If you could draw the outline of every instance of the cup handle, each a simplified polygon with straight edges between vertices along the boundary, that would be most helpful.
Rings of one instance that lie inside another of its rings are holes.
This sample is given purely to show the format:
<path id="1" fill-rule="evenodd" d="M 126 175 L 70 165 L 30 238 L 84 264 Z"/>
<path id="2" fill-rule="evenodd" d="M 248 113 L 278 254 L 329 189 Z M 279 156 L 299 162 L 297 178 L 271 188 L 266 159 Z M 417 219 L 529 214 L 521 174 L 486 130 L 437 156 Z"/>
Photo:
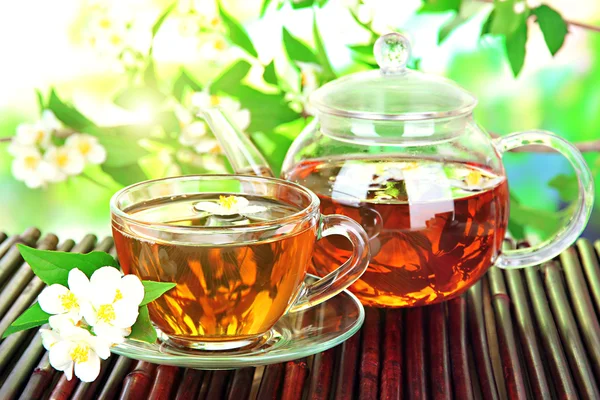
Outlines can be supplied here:
<path id="1" fill-rule="evenodd" d="M 334 215 L 322 215 L 319 228 L 318 240 L 324 237 L 332 235 L 341 235 L 347 238 L 352 244 L 353 248 L 353 252 L 350 258 L 339 267 L 317 281 L 301 288 L 294 304 L 290 307 L 289 312 L 296 312 L 309 308 L 325 301 L 336 295 L 348 287 L 358 279 L 366 271 L 370 258 L 370 251 L 368 245 L 368 237 L 362 226 L 350 218 L 342 215 L 332 214 Z"/>
<path id="2" fill-rule="evenodd" d="M 511 134 L 494 140 L 494 144 L 500 155 L 509 150 L 526 145 L 540 145 L 549 147 L 555 150 L 565 157 L 570 162 L 574 169 L 577 177 L 579 194 L 575 206 L 574 212 L 569 221 L 554 237 L 532 247 L 505 251 L 496 260 L 495 265 L 506 269 L 528 267 L 547 261 L 557 256 L 575 241 L 583 231 L 589 219 L 594 201 L 594 188 L 592 174 L 583 157 L 577 148 L 564 139 L 552 133 L 543 131 L 528 131 Z"/>

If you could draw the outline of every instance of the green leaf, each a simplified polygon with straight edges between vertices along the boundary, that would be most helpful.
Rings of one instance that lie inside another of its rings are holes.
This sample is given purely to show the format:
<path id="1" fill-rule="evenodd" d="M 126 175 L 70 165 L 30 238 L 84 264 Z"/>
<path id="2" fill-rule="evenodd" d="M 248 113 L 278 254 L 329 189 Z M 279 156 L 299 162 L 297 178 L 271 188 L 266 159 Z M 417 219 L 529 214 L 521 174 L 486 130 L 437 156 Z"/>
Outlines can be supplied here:
<path id="1" fill-rule="evenodd" d="M 268 134 L 257 132 L 251 135 L 252 140 L 268 162 L 270 166 L 272 166 L 276 175 L 279 175 L 280 166 L 282 165 L 287 152 L 293 141 L 292 139 L 280 134 L 272 132 Z"/>
<path id="2" fill-rule="evenodd" d="M 228 68 L 218 77 L 213 82 L 210 87 L 210 92 L 214 94 L 215 93 L 221 91 L 231 94 L 240 84 L 244 79 L 250 70 L 251 66 L 246 60 L 239 60 Z"/>
<path id="3" fill-rule="evenodd" d="M 237 21 L 230 15 L 224 10 L 220 2 L 219 3 L 219 12 L 222 19 L 226 27 L 228 34 L 229 39 L 236 45 L 245 50 L 249 54 L 257 59 L 258 55 L 257 52 L 252 42 L 247 33 Z"/>
<path id="4" fill-rule="evenodd" d="M 520 26 L 518 28 L 514 33 L 506 37 L 505 46 L 508 59 L 512 70 L 515 77 L 519 74 L 524 64 L 526 49 L 527 36 L 528 32 L 527 23 L 526 19 L 523 19 Z"/>
<path id="5" fill-rule="evenodd" d="M 364 44 L 350 45 L 346 46 L 351 50 L 351 55 L 354 60 L 364 63 L 378 69 L 378 65 L 376 61 L 375 57 L 373 53 L 373 43 L 369 44 Z"/>
<path id="6" fill-rule="evenodd" d="M 98 136 L 98 140 L 102 146 L 106 149 L 107 157 L 102 166 L 117 168 L 137 164 L 140 158 L 148 154 L 148 151 L 141 147 L 138 143 L 138 139 L 125 136 L 104 135 Z"/>
<path id="7" fill-rule="evenodd" d="M 436 12 L 455 11 L 459 11 L 461 4 L 462 0 L 424 0 L 424 5 L 420 8 L 419 12 Z"/>
<path id="8" fill-rule="evenodd" d="M 290 60 L 297 62 L 301 62 L 319 64 L 319 60 L 313 50 L 309 46 L 299 39 L 295 37 L 284 27 L 283 30 L 283 42 L 285 50 Z"/>
<path id="9" fill-rule="evenodd" d="M 176 283 L 164 282 L 159 282 L 143 280 L 142 283 L 144 287 L 144 297 L 140 305 L 142 306 L 147 304 L 155 300 L 161 296 L 166 292 L 170 290 L 176 286 Z"/>
<path id="10" fill-rule="evenodd" d="M 116 105 L 128 110 L 135 110 L 143 106 L 149 106 L 156 109 L 166 98 L 164 94 L 149 86 L 140 86 L 138 87 L 129 87 L 124 89 L 117 94 L 113 100 Z"/>
<path id="11" fill-rule="evenodd" d="M 183 98 L 186 89 L 190 89 L 194 92 L 202 91 L 202 87 L 186 70 L 182 68 L 178 77 L 173 84 L 173 95 L 177 100 L 181 102 Z"/>
<path id="12" fill-rule="evenodd" d="M 323 7 L 327 4 L 329 0 L 316 0 L 317 5 L 322 8 Z"/>
<path id="13" fill-rule="evenodd" d="M 54 89 L 51 89 L 50 95 L 47 107 L 49 109 L 55 114 L 58 119 L 66 125 L 78 131 L 84 131 L 88 128 L 96 125 L 75 108 L 67 104 L 61 100 Z"/>
<path id="14" fill-rule="evenodd" d="M 313 34 L 315 45 L 316 51 L 316 55 L 323 70 L 324 78 L 327 81 L 332 80 L 336 78 L 336 74 L 328 58 L 321 35 L 320 35 L 317 23 L 316 14 L 313 17 Z"/>
<path id="15" fill-rule="evenodd" d="M 124 167 L 112 167 L 102 164 L 101 167 L 104 172 L 111 176 L 114 181 L 124 186 L 126 186 L 143 181 L 148 179 L 147 175 L 144 172 L 138 164 L 131 165 Z"/>
<path id="16" fill-rule="evenodd" d="M 273 0 L 263 0 L 262 6 L 261 7 L 260 16 L 261 18 L 264 17 L 269 6 L 272 1 Z"/>
<path id="17" fill-rule="evenodd" d="M 292 9 L 297 9 L 308 8 L 313 6 L 314 0 L 292 0 L 290 2 Z"/>
<path id="18" fill-rule="evenodd" d="M 480 36 L 481 37 L 487 34 L 491 34 L 491 25 L 494 18 L 494 10 L 492 10 L 488 16 L 486 20 L 482 26 Z"/>
<path id="19" fill-rule="evenodd" d="M 547 46 L 552 55 L 555 55 L 562 46 L 564 42 L 566 34 L 568 33 L 568 28 L 567 24 L 560 14 L 555 10 L 546 5 L 542 5 L 532 10 L 532 13 L 537 17 L 537 21 L 543 34 Z"/>
<path id="20" fill-rule="evenodd" d="M 561 200 L 565 202 L 571 202 L 577 200 L 578 196 L 578 181 L 576 175 L 570 175 L 560 174 L 555 177 L 549 181 L 548 186 L 549 186 L 557 190 L 558 193 Z"/>
<path id="21" fill-rule="evenodd" d="M 2 339 L 14 333 L 25 330 L 40 326 L 48 322 L 49 318 L 52 315 L 43 311 L 38 303 L 36 302 L 26 310 L 4 331 L 2 335 Z"/>
<path id="22" fill-rule="evenodd" d="M 371 38 L 372 40 L 376 40 L 379 36 L 376 32 L 375 33 L 369 24 L 370 23 L 365 23 L 361 21 L 358 17 L 358 16 L 354 11 L 350 10 L 351 17 L 353 18 L 356 23 L 371 34 Z"/>
<path id="23" fill-rule="evenodd" d="M 508 36 L 512 34 L 522 25 L 523 19 L 523 14 L 516 14 L 514 7 L 517 0 L 494 0 L 494 17 L 492 20 L 490 28 L 490 33 L 495 34 L 499 34 Z"/>
<path id="24" fill-rule="evenodd" d="M 438 33 L 438 45 L 442 43 L 454 30 L 466 22 L 466 19 L 460 16 L 461 15 L 456 15 L 448 21 L 442 25 Z"/>
<path id="25" fill-rule="evenodd" d="M 170 13 L 174 10 L 178 2 L 174 2 L 167 7 L 159 17 L 154 24 L 151 31 L 152 33 L 152 38 L 154 38 Z"/>
<path id="26" fill-rule="evenodd" d="M 143 74 L 143 81 L 145 85 L 158 91 L 158 80 L 156 74 L 155 65 L 154 60 L 150 59 L 147 64 Z"/>
<path id="27" fill-rule="evenodd" d="M 265 68 L 263 74 L 263 79 L 268 83 L 274 85 L 278 85 L 278 79 L 275 68 L 274 60 L 273 59 Z"/>
<path id="28" fill-rule="evenodd" d="M 130 336 L 129 334 L 128 339 L 131 339 L 149 343 L 151 344 L 155 343 L 157 339 L 157 335 L 156 331 L 151 322 L 149 317 L 149 313 L 147 305 L 145 305 L 140 307 L 138 317 L 134 325 L 132 326 Z"/>
<path id="29" fill-rule="evenodd" d="M 37 100 L 40 113 L 44 111 L 46 109 L 46 105 L 44 99 L 44 97 L 42 93 L 39 89 L 35 89 Z"/>
<path id="30" fill-rule="evenodd" d="M 33 271 L 42 281 L 48 285 L 55 284 L 67 285 L 68 272 L 72 269 L 77 268 L 81 270 L 86 276 L 91 277 L 94 271 L 104 266 L 109 266 L 119 268 L 117 262 L 110 254 L 102 252 L 93 252 L 86 254 L 64 252 L 47 250 L 40 250 L 26 246 L 22 244 L 18 244 L 17 246 L 23 258 L 29 265 Z"/>
<path id="31" fill-rule="evenodd" d="M 530 228 L 546 237 L 549 237 L 557 232 L 560 228 L 564 226 L 566 219 L 571 212 L 568 208 L 561 211 L 554 211 L 540 210 L 522 205 L 512 194 L 510 200 L 509 229 L 512 234 L 524 236 L 524 227 Z"/>

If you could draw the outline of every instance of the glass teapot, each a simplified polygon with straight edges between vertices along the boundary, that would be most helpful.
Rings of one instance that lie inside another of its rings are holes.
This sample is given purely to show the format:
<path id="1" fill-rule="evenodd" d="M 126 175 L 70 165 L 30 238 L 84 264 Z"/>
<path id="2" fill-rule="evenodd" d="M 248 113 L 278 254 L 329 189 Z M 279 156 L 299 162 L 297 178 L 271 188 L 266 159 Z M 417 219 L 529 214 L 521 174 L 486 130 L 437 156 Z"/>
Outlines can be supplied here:
<path id="1" fill-rule="evenodd" d="M 433 304 L 459 295 L 479 279 L 492 264 L 504 268 L 528 267 L 553 258 L 574 242 L 583 230 L 590 216 L 594 196 L 592 176 L 581 154 L 574 146 L 554 134 L 538 131 L 521 132 L 494 139 L 477 125 L 471 116 L 477 99 L 449 80 L 407 69 L 406 63 L 410 55 L 410 43 L 402 34 L 391 33 L 378 38 L 373 51 L 381 69 L 349 75 L 326 84 L 314 92 L 309 100 L 317 115 L 292 144 L 284 161 L 282 177 L 308 187 L 320 197 L 322 214 L 344 214 L 360 222 L 370 236 L 371 259 L 368 269 L 350 289 L 364 304 L 379 307 L 406 307 Z M 503 153 L 517 147 L 531 144 L 547 146 L 566 156 L 577 174 L 579 195 L 570 220 L 554 237 L 529 249 L 501 250 L 507 227 L 509 207 L 508 185 L 501 158 Z M 218 110 L 208 110 L 204 114 L 236 172 L 270 175 L 267 164 L 248 138 L 233 128 Z M 323 277 L 351 255 L 352 248 L 343 237 L 333 236 L 319 241 L 313 260 L 312 272 Z"/>

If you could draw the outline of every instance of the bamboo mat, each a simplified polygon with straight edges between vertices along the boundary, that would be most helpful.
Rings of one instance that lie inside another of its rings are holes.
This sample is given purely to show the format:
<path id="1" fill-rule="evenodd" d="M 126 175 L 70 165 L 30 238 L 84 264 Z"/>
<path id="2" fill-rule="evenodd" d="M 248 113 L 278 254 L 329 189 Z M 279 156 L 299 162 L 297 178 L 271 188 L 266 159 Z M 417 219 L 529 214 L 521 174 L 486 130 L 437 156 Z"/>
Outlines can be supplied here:
<path id="1" fill-rule="evenodd" d="M 600 365 L 600 270 L 598 256 L 600 240 L 594 244 L 582 239 L 555 260 L 533 269 L 506 271 L 492 268 L 485 278 L 461 297 L 440 305 L 402 310 L 367 309 L 365 324 L 360 332 L 341 345 L 312 357 L 287 363 L 232 371 L 206 371 L 154 365 L 113 355 L 102 366 L 99 378 L 93 383 L 66 380 L 63 374 L 52 369 L 36 329 L 17 333 L 0 342 L 0 399 L 172 399 L 365 399 L 534 399 L 599 399 Z M 8 238 L 0 232 L 0 334 L 26 308 L 35 300 L 43 286 L 20 256 L 14 244 L 23 243 L 40 248 L 79 252 L 94 250 L 114 251 L 110 237 L 99 242 L 93 235 L 86 236 L 79 244 L 69 240 L 59 243 L 57 236 L 31 228 L 20 235 Z"/>

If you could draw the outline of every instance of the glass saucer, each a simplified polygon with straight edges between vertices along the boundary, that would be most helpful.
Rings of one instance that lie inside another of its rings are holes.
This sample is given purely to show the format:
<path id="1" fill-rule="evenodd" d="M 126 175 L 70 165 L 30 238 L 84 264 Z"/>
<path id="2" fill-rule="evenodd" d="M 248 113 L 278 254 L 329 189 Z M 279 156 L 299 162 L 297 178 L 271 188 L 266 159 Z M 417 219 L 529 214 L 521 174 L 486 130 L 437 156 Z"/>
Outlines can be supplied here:
<path id="1" fill-rule="evenodd" d="M 343 292 L 325 302 L 306 310 L 287 314 L 278 321 L 274 328 L 257 343 L 247 347 L 233 350 L 209 351 L 186 349 L 169 344 L 164 335 L 158 329 L 159 340 L 154 344 L 129 340 L 111 349 L 113 353 L 135 359 L 161 364 L 201 369 L 229 369 L 278 363 L 309 356 L 326 350 L 346 340 L 359 330 L 364 320 L 364 309 L 358 299 L 348 291 Z M 305 282 L 309 283 L 315 280 L 315 276 L 307 275 Z"/>

